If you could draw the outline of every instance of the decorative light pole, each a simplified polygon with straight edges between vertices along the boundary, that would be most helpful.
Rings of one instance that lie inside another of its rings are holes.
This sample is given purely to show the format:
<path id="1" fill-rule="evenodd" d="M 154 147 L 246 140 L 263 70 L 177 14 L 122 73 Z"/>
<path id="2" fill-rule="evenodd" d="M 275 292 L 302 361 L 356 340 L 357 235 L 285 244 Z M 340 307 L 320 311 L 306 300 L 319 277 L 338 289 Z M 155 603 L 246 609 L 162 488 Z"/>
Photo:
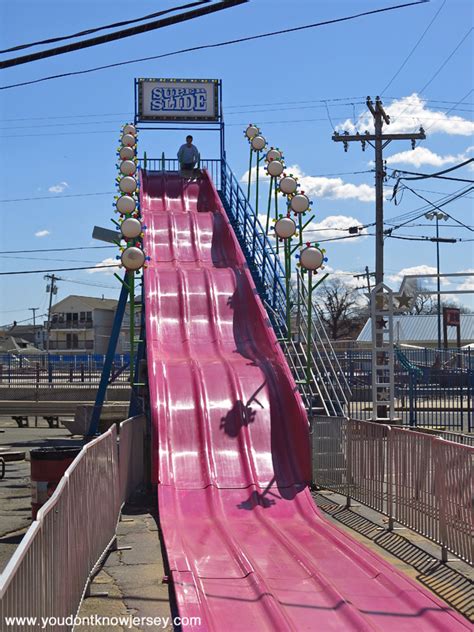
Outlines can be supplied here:
<path id="1" fill-rule="evenodd" d="M 324 269 L 324 263 L 328 261 L 325 255 L 325 250 L 320 248 L 318 243 L 313 245 L 307 241 L 306 247 L 296 256 L 299 260 L 298 266 L 301 267 L 303 274 L 307 273 L 308 277 L 308 302 L 307 337 L 306 362 L 306 382 L 308 385 L 311 381 L 312 359 L 312 295 L 317 286 L 321 284 L 329 274 L 325 274 L 316 284 L 313 285 L 313 274 L 317 274 L 318 269 Z"/>
<path id="2" fill-rule="evenodd" d="M 260 129 L 256 126 L 250 123 L 244 132 L 244 134 L 246 137 L 250 144 L 251 140 L 260 133 Z M 252 165 L 253 153 L 252 146 L 250 145 L 249 165 L 248 176 L 248 182 L 247 199 L 250 200 L 251 178 Z"/>
<path id="3" fill-rule="evenodd" d="M 448 215 L 441 211 L 432 211 L 425 214 L 425 218 L 431 221 L 434 219 L 436 220 L 436 241 L 437 263 L 437 318 L 438 340 L 438 349 L 441 349 L 442 343 L 441 308 L 440 289 L 440 258 L 439 245 L 440 241 L 439 236 L 439 220 L 447 221 Z"/>
<path id="4" fill-rule="evenodd" d="M 274 229 L 278 239 L 283 240 L 284 244 L 285 277 L 286 285 L 286 313 L 287 335 L 287 339 L 291 341 L 291 299 L 290 295 L 291 273 L 291 239 L 293 235 L 295 235 L 297 229 L 296 224 L 293 219 L 289 217 L 282 217 L 275 222 Z"/>
<path id="5" fill-rule="evenodd" d="M 120 241 L 116 242 L 120 249 L 121 254 L 116 257 L 127 271 L 124 280 L 115 274 L 116 278 L 124 285 L 129 295 L 129 308 L 130 325 L 129 329 L 130 341 L 130 383 L 134 383 L 135 325 L 135 273 L 146 266 L 146 261 L 150 259 L 145 255 L 142 245 L 143 232 L 147 227 L 141 224 L 138 193 L 139 185 L 137 177 L 138 166 L 136 157 L 137 131 L 134 125 L 126 124 L 122 130 L 121 145 L 117 151 L 120 161 L 117 167 L 119 171 L 117 182 L 119 193 L 115 200 L 116 211 L 120 216 L 119 222 L 112 218 L 113 223 L 120 229 Z M 120 244 L 124 241 L 125 245 Z"/>

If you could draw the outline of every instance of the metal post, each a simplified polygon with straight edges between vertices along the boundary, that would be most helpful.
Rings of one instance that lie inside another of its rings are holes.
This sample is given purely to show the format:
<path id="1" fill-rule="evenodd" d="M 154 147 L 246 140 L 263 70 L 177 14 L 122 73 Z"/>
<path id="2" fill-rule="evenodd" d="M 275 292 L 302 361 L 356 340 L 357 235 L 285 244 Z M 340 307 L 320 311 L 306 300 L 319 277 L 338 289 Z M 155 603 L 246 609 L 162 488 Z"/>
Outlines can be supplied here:
<path id="1" fill-rule="evenodd" d="M 251 144 L 250 146 L 250 153 L 249 162 L 248 181 L 248 187 L 247 198 L 250 202 L 251 179 L 252 160 L 253 154 L 253 150 Z"/>
<path id="2" fill-rule="evenodd" d="M 135 315 L 135 271 L 129 271 L 127 277 L 128 275 L 129 295 L 129 303 L 130 307 L 129 312 L 130 323 L 129 325 L 130 347 L 130 384 L 133 385 L 134 379 L 134 361 L 135 339 L 134 321 Z"/>
<path id="3" fill-rule="evenodd" d="M 271 203 L 272 199 L 273 187 L 274 178 L 272 175 L 270 178 L 270 183 L 268 200 L 267 211 L 266 226 L 265 231 L 268 236 L 269 230 L 270 219 L 271 209 Z"/>
<path id="4" fill-rule="evenodd" d="M 440 264 L 439 241 L 439 219 L 436 213 L 436 239 L 437 261 L 437 316 L 438 338 L 438 349 L 441 349 L 442 345 L 442 338 L 441 315 L 440 285 Z"/>
<path id="5" fill-rule="evenodd" d="M 274 181 L 274 196 L 275 204 L 274 202 L 275 210 L 275 221 L 279 220 L 278 219 L 278 189 L 277 180 L 275 176 Z M 277 239 L 276 244 L 276 254 L 279 255 L 279 243 Z"/>
<path id="6" fill-rule="evenodd" d="M 106 393 L 112 365 L 115 353 L 129 293 L 129 288 L 127 282 L 127 273 L 123 281 L 120 295 L 109 340 L 107 352 L 103 367 L 100 381 L 91 418 L 91 422 L 87 434 L 90 437 L 98 434 L 98 429 L 101 412 Z"/>
<path id="7" fill-rule="evenodd" d="M 284 241 L 285 265 L 286 296 L 286 311 L 287 333 L 287 338 L 290 342 L 292 337 L 291 326 L 291 300 L 290 291 L 291 269 L 291 238 Z"/>
<path id="8" fill-rule="evenodd" d="M 312 349 L 312 290 L 313 292 L 312 276 L 313 274 L 311 270 L 308 270 L 308 309 L 307 332 L 307 353 L 306 380 L 308 384 L 310 384 L 311 378 L 311 371 Z"/>

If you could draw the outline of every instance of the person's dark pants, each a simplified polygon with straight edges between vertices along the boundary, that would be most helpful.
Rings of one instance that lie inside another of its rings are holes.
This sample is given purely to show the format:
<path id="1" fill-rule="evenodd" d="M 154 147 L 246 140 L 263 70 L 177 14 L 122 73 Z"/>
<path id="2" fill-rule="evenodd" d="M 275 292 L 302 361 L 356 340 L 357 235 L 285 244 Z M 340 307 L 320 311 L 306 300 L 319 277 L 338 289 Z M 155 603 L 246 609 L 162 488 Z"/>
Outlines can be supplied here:
<path id="1" fill-rule="evenodd" d="M 184 170 L 193 170 L 194 168 L 194 163 L 182 163 L 181 168 Z"/>

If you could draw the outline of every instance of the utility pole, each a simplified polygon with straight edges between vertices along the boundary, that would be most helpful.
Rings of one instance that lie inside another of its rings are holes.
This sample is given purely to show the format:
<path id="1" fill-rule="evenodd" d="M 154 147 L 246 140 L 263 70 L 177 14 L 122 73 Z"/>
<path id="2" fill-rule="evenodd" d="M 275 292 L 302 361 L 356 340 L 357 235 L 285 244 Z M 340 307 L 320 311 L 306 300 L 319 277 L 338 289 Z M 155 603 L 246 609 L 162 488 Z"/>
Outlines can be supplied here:
<path id="1" fill-rule="evenodd" d="M 392 140 L 410 140 L 413 150 L 417 140 L 422 140 L 426 138 L 424 130 L 420 127 L 419 133 L 397 134 L 383 134 L 383 125 L 390 125 L 390 118 L 384 110 L 381 98 L 377 96 L 374 104 L 371 98 L 367 97 L 366 104 L 374 120 L 374 135 L 368 132 L 351 135 L 346 131 L 342 134 L 335 132 L 331 139 L 336 142 L 342 142 L 346 153 L 350 142 L 360 142 L 364 152 L 367 142 L 375 151 L 375 213 L 376 235 L 375 260 L 375 287 L 370 294 L 372 334 L 372 417 L 374 421 L 387 422 L 394 421 L 394 408 L 393 404 L 394 382 L 393 307 L 393 292 L 383 284 L 384 278 L 384 232 L 383 185 L 386 175 L 384 167 L 383 150 Z"/>
<path id="2" fill-rule="evenodd" d="M 51 275 L 45 275 L 45 280 L 50 280 L 50 284 L 47 287 L 47 292 L 49 289 L 49 304 L 48 311 L 47 334 L 46 349 L 48 353 L 50 349 L 50 340 L 51 318 L 51 312 L 52 306 L 53 294 L 57 294 L 57 288 L 56 281 L 59 279 L 53 274 Z"/>
<path id="3" fill-rule="evenodd" d="M 367 143 L 375 149 L 375 191 L 376 201 L 375 210 L 376 232 L 375 281 L 377 285 L 383 282 L 384 274 L 384 224 L 383 201 L 383 185 L 386 174 L 384 169 L 383 150 L 392 140 L 410 140 L 414 150 L 416 140 L 421 140 L 427 138 L 422 127 L 419 133 L 405 134 L 383 134 L 383 124 L 390 125 L 390 117 L 386 114 L 379 96 L 377 96 L 374 104 L 371 98 L 367 97 L 366 104 L 374 119 L 375 134 L 371 134 L 367 131 L 363 134 L 350 135 L 347 131 L 342 134 L 335 132 L 332 137 L 333 141 L 343 143 L 345 152 L 347 151 L 349 142 L 360 142 L 364 152 Z"/>
<path id="4" fill-rule="evenodd" d="M 365 265 L 365 272 L 360 274 L 356 274 L 352 276 L 357 279 L 364 277 L 366 278 L 368 293 L 370 294 L 371 290 L 370 277 L 374 277 L 376 273 L 372 272 L 369 272 L 369 267 Z M 358 289 L 364 289 L 362 288 L 355 288 Z"/>
<path id="5" fill-rule="evenodd" d="M 39 308 L 28 308 L 29 310 L 33 312 L 33 325 L 34 329 L 36 325 L 35 315 L 35 312 L 39 310 Z"/>

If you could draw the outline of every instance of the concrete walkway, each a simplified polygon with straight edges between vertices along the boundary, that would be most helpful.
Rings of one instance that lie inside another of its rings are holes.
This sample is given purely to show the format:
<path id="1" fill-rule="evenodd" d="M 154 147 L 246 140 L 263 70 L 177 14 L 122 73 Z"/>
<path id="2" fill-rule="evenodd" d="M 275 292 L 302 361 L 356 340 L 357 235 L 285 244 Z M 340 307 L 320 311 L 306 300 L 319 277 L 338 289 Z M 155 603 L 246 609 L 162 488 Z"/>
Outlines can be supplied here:
<path id="1" fill-rule="evenodd" d="M 107 625 L 107 620 L 100 625 L 80 625 L 75 628 L 75 632 L 118 632 L 132 630 L 160 630 L 171 631 L 180 629 L 173 626 L 170 590 L 166 580 L 156 513 L 156 496 L 136 493 L 124 508 L 121 521 L 118 528 L 117 551 L 110 552 L 100 572 L 95 578 L 90 589 L 90 596 L 84 600 L 78 613 L 81 618 L 94 616 L 101 617 L 122 617 L 122 622 L 115 620 Z M 140 623 L 134 619 L 141 619 Z"/>

